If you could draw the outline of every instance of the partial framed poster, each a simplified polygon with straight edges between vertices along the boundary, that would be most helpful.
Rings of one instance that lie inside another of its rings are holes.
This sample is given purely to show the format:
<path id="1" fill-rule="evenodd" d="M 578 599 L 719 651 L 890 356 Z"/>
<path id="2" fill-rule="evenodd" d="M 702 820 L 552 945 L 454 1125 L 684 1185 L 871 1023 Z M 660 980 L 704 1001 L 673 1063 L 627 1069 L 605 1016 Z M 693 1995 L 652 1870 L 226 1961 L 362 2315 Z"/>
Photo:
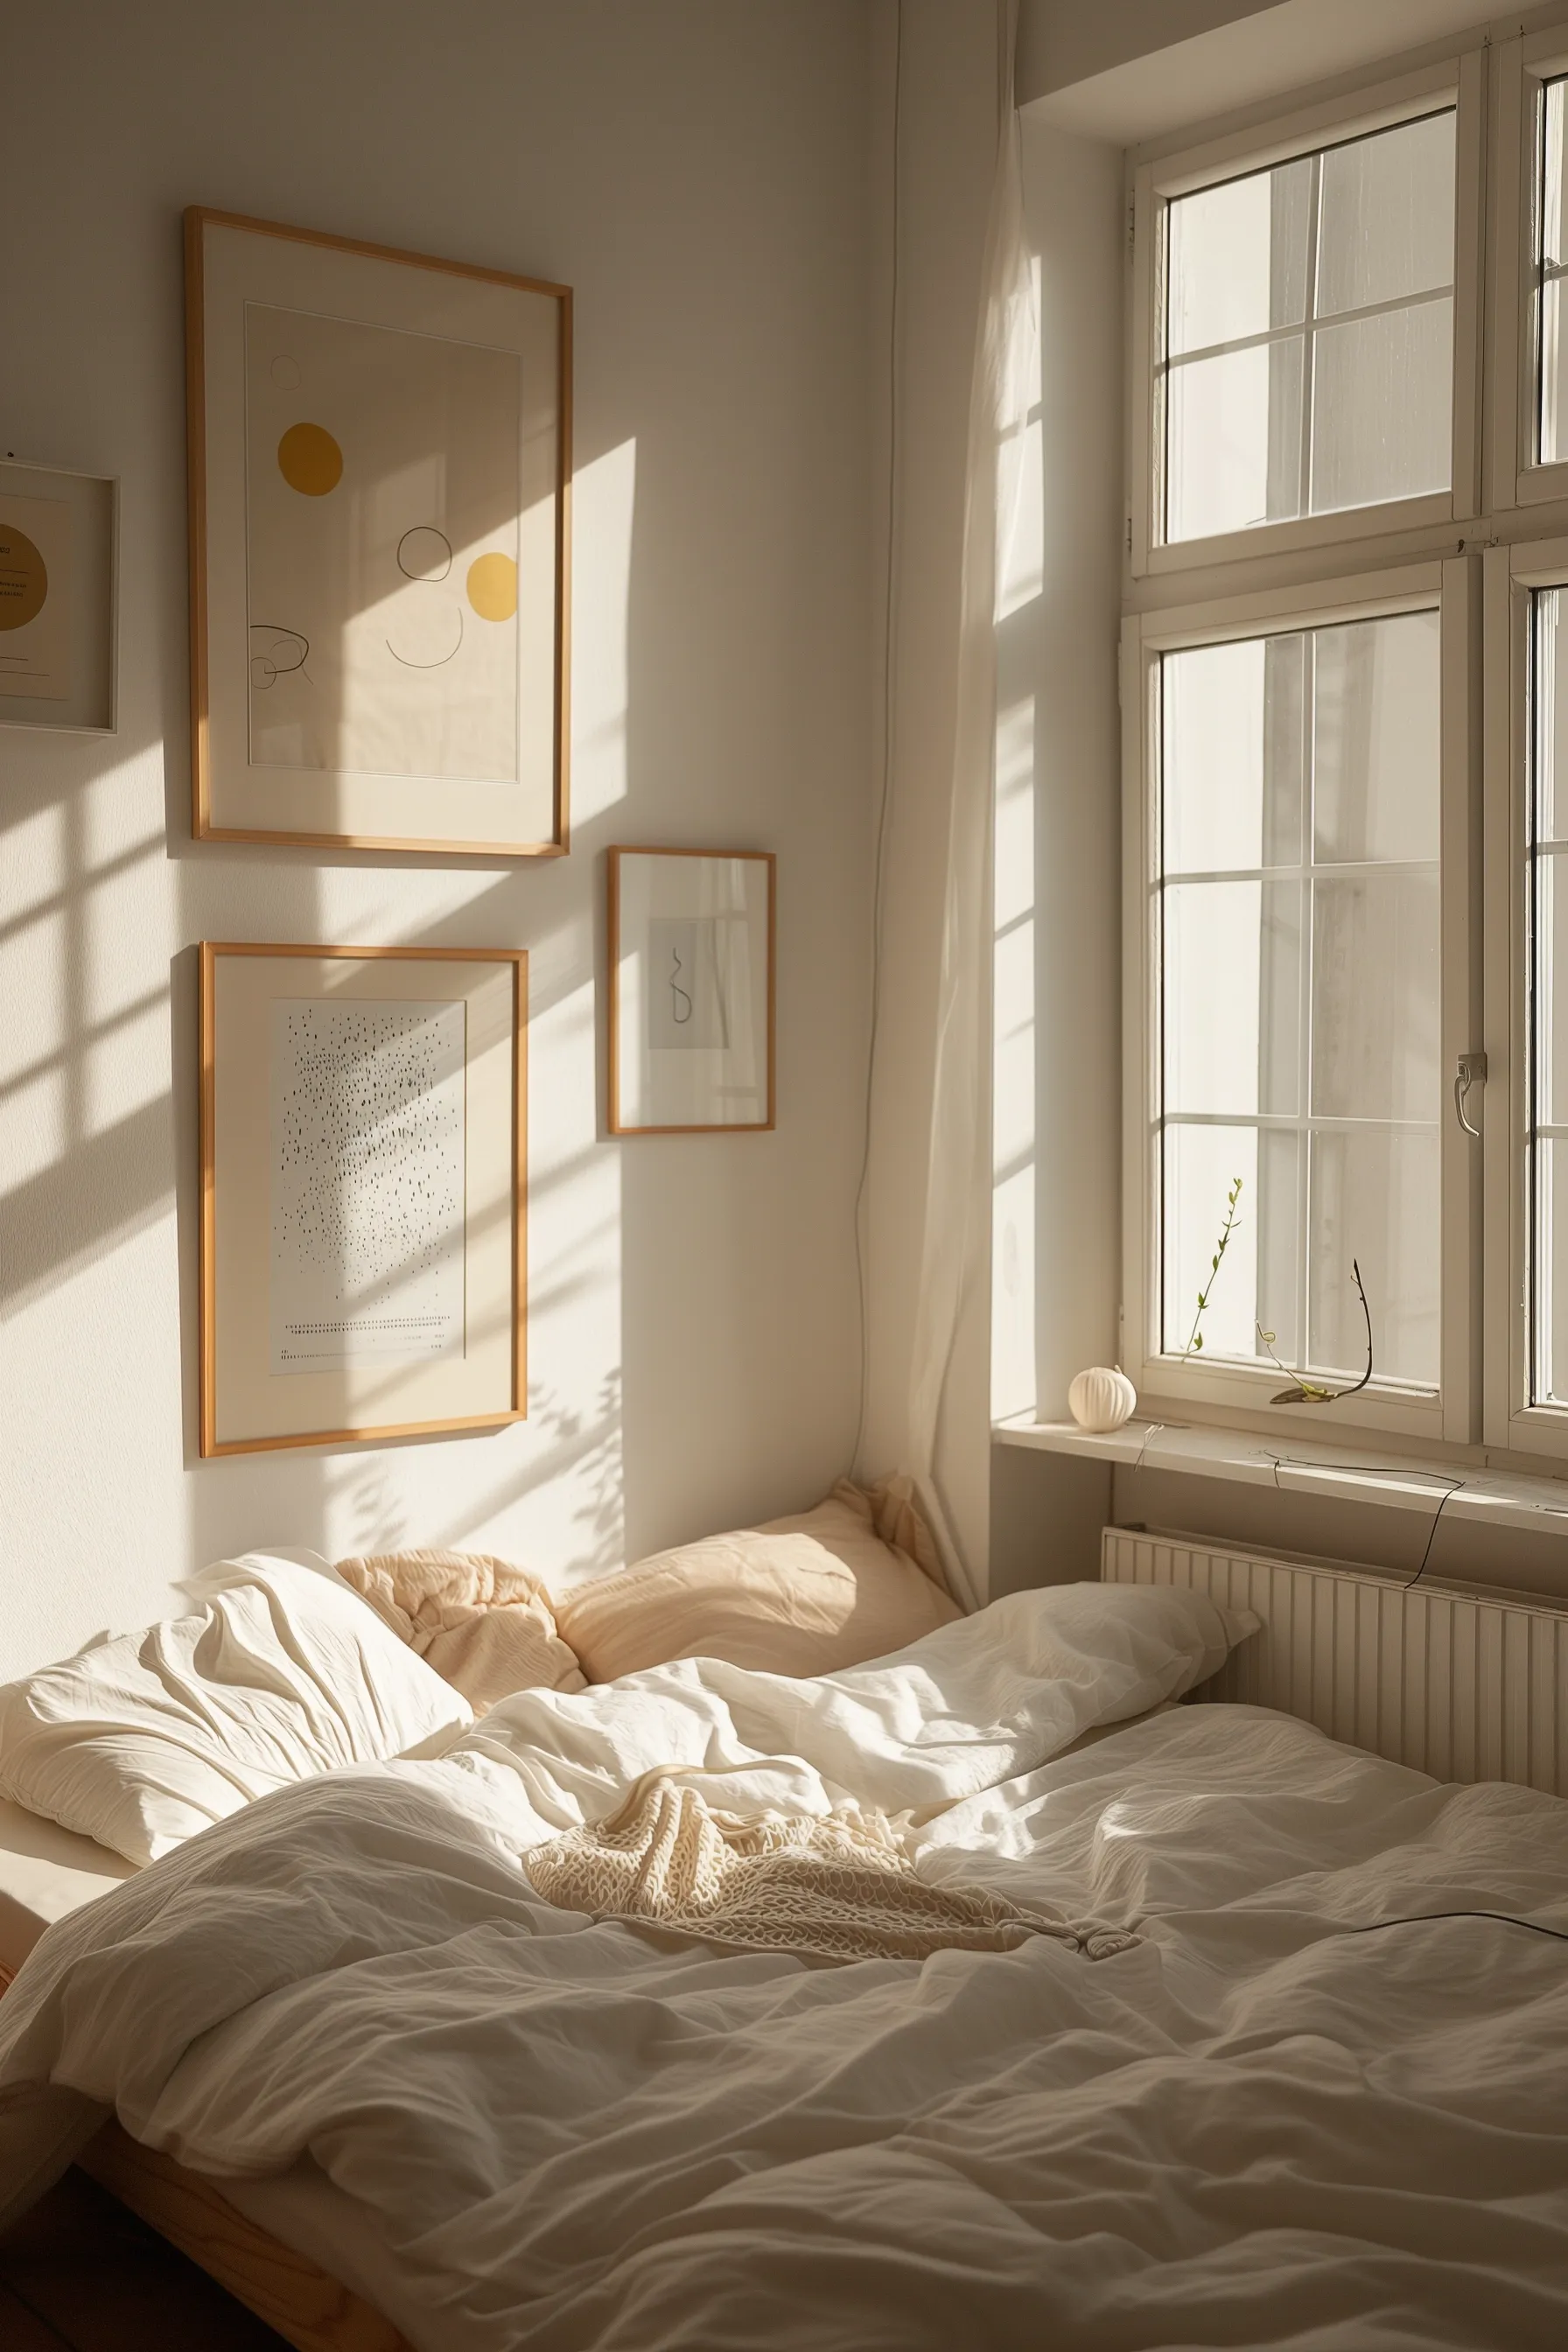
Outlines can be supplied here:
<path id="1" fill-rule="evenodd" d="M 205 1455 L 496 1426 L 525 1416 L 526 954 L 521 951 L 204 943 L 201 951 L 201 1454 Z"/>
<path id="2" fill-rule="evenodd" d="M 5 459 L 0 462 L 0 723 L 84 732 L 113 732 L 116 725 L 118 482 L 110 478 Z"/>
<path id="3" fill-rule="evenodd" d="M 616 1135 L 767 1129 L 774 1125 L 774 930 L 775 859 L 772 853 L 731 853 L 614 847 L 608 852 L 610 991 L 609 1130 Z"/>
<path id="4" fill-rule="evenodd" d="M 560 854 L 567 847 L 568 515 L 570 467 L 571 291 L 566 288 L 195 208 L 185 214 L 195 828 L 196 837 L 499 856 Z"/>

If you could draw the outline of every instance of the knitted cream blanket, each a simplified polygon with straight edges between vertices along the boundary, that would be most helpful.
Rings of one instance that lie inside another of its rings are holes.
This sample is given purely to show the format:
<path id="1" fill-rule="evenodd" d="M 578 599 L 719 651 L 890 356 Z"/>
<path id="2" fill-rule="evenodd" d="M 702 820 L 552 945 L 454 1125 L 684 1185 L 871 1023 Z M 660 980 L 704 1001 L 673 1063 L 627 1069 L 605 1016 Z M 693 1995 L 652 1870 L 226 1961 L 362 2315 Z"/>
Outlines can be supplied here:
<path id="1" fill-rule="evenodd" d="M 1071 1925 L 1032 1912 L 983 1888 L 929 1885 L 914 1873 L 884 1814 L 839 1811 L 823 1817 L 774 1815 L 744 1821 L 710 1810 L 698 1791 L 657 1769 L 640 1778 L 613 1817 L 573 1831 L 526 1853 L 525 1870 L 537 1893 L 553 1905 L 600 1918 L 624 1918 L 732 1946 L 806 1953 L 836 1960 L 923 1957 L 943 1948 L 1006 1951 L 1038 1935 L 1057 1938 L 1094 1960 L 1122 1951 L 1140 1938 L 1089 1921 Z"/>

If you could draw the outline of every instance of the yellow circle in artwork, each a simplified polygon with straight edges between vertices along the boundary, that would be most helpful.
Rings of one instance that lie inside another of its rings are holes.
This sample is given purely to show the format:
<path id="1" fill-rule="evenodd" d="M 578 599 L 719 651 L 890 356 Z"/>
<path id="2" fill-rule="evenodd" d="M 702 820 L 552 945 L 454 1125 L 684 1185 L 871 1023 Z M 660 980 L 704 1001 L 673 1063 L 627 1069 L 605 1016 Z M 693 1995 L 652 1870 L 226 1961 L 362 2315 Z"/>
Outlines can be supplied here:
<path id="1" fill-rule="evenodd" d="M 288 428 L 279 443 L 277 456 L 280 472 L 290 488 L 304 496 L 321 497 L 331 492 L 340 480 L 343 467 L 342 453 L 334 436 L 323 427 L 311 422 L 300 422 Z"/>
<path id="2" fill-rule="evenodd" d="M 37 616 L 47 596 L 47 574 L 42 553 L 29 537 L 14 528 L 0 522 L 0 631 L 22 627 Z"/>
<path id="3" fill-rule="evenodd" d="M 473 610 L 480 618 L 498 623 L 510 619 L 516 614 L 518 594 L 518 567 L 513 559 L 502 553 L 491 552 L 479 556 L 468 568 L 466 580 L 467 594 Z"/>

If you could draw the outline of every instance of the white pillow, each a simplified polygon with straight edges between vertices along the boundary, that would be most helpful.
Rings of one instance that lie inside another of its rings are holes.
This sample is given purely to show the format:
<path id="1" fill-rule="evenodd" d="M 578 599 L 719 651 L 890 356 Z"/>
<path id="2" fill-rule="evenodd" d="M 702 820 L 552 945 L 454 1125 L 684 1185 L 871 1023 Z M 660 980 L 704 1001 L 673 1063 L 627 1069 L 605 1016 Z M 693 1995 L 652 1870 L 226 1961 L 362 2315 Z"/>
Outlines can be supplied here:
<path id="1" fill-rule="evenodd" d="M 194 1614 L 119 1638 L 0 1689 L 0 1794 L 143 1864 L 271 1790 L 335 1767 L 385 1759 L 473 1720 L 469 1704 L 395 1636 L 367 1604 L 332 1575 L 277 1557 L 251 1554 L 208 1575 L 223 1584 Z"/>

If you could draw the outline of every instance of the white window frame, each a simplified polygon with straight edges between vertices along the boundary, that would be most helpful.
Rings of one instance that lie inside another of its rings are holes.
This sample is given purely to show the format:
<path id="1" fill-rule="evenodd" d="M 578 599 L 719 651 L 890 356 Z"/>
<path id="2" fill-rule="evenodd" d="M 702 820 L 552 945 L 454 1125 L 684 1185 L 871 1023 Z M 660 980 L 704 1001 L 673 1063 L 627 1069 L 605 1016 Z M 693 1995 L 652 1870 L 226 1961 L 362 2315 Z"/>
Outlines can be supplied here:
<path id="1" fill-rule="evenodd" d="M 1545 82 L 1568 74 L 1568 23 L 1499 44 L 1494 53 L 1495 186 L 1498 192 L 1492 243 L 1493 312 L 1489 485 L 1491 509 L 1500 513 L 1568 500 L 1568 460 L 1542 465 L 1535 455 L 1538 353 L 1534 259 L 1538 231 L 1540 109 Z"/>
<path id="2" fill-rule="evenodd" d="M 1480 280 L 1485 47 L 1479 40 L 1436 64 L 1301 108 L 1265 123 L 1135 164 L 1131 184 L 1132 237 L 1128 558 L 1132 578 L 1155 578 L 1226 562 L 1395 537 L 1408 545 L 1413 532 L 1435 539 L 1479 511 Z M 1447 102 L 1457 109 L 1452 489 L 1172 543 L 1160 541 L 1155 529 L 1154 355 L 1159 347 L 1164 208 L 1175 196 L 1422 115 Z"/>
<path id="3" fill-rule="evenodd" d="M 1476 1443 L 1479 1433 L 1479 1236 L 1481 1150 L 1461 1129 L 1446 1095 L 1440 1122 L 1442 1281 L 1439 1393 L 1427 1397 L 1377 1381 L 1326 1416 L 1310 1407 L 1272 1405 L 1279 1377 L 1272 1369 L 1194 1360 L 1160 1350 L 1162 1200 L 1159 1159 L 1161 1101 L 1158 825 L 1154 823 L 1160 755 L 1157 681 L 1161 656 L 1184 647 L 1428 608 L 1441 613 L 1440 842 L 1440 1068 L 1448 1075 L 1479 1041 L 1480 983 L 1472 892 L 1478 792 L 1472 662 L 1480 586 L 1478 559 L 1457 557 L 1131 616 L 1122 635 L 1123 797 L 1123 1363 L 1139 1391 L 1143 1410 L 1158 1417 L 1166 1406 L 1312 1436 L 1327 1430 L 1387 1434 L 1450 1444 Z"/>
<path id="4" fill-rule="evenodd" d="M 1485 1280 L 1487 1300 L 1485 1439 L 1489 1445 L 1542 1456 L 1568 1457 L 1568 1406 L 1531 1402 L 1532 1318 L 1530 1256 L 1533 1172 L 1531 1159 L 1529 829 L 1532 719 L 1528 692 L 1531 595 L 1538 587 L 1568 587 L 1568 537 L 1499 547 L 1486 555 L 1486 768 L 1489 780 L 1485 854 L 1486 1008 L 1489 1066 L 1484 1113 L 1488 1216 Z"/>

